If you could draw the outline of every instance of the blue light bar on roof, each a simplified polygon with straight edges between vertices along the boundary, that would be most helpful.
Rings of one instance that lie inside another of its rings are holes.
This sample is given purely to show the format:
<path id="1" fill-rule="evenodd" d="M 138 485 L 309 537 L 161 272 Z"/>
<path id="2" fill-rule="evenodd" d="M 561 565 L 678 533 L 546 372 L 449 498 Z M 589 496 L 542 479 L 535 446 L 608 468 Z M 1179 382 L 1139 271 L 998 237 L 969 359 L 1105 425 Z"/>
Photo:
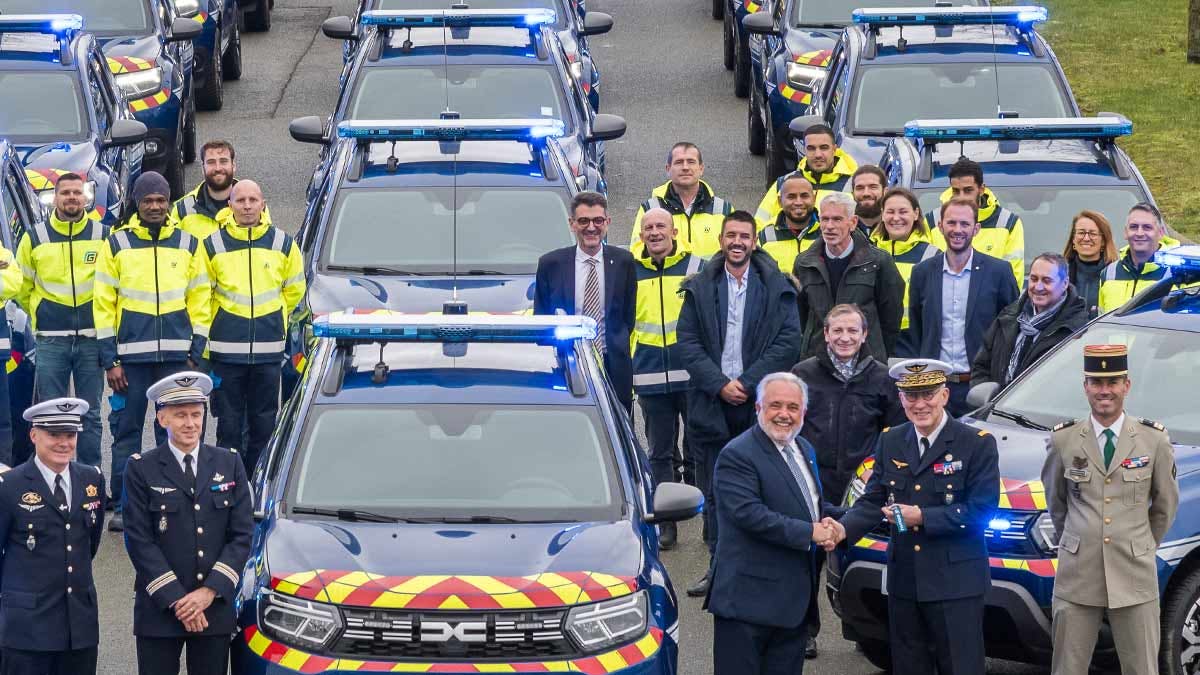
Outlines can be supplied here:
<path id="1" fill-rule="evenodd" d="M 1154 255 L 1154 261 L 1161 266 L 1180 271 L 1187 270 L 1200 271 L 1200 245 L 1183 245 L 1170 249 L 1157 251 Z"/>
<path id="2" fill-rule="evenodd" d="M 907 122 L 904 128 L 905 136 L 912 139 L 921 139 L 927 142 L 948 141 L 1066 139 L 1111 139 L 1132 134 L 1133 126 L 1131 120 L 1118 116 L 1102 117 L 1046 118 L 918 120 Z"/>
<path id="3" fill-rule="evenodd" d="M 983 6 L 979 7 L 919 7 L 897 8 L 860 8 L 852 11 L 852 21 L 856 24 L 865 24 L 877 27 L 886 26 L 984 25 L 1006 25 L 1022 27 L 1046 21 L 1048 17 L 1046 8 L 1038 6 Z"/>
<path id="4" fill-rule="evenodd" d="M 313 323 L 313 333 L 316 337 L 385 342 L 463 342 L 540 343 L 550 341 L 571 341 L 577 339 L 594 339 L 596 335 L 596 323 L 591 317 L 558 315 L 546 316 L 494 315 L 420 315 L 381 310 L 368 313 L 337 312 L 315 319 Z"/>
<path id="5" fill-rule="evenodd" d="M 545 118 L 499 120 L 493 119 L 467 120 L 459 119 L 437 119 L 397 121 L 375 120 L 344 121 L 337 125 L 337 135 L 342 138 L 389 141 L 411 140 L 422 141 L 501 140 L 509 140 L 531 142 L 546 138 L 559 137 L 565 135 L 565 125 L 561 120 Z"/>
<path id="6" fill-rule="evenodd" d="M 77 14 L 12 14 L 8 15 L 0 14 L 0 33 L 15 33 L 19 32 L 32 33 L 43 33 L 60 35 L 83 29 L 83 18 Z"/>
<path id="7" fill-rule="evenodd" d="M 463 27 L 525 27 L 534 28 L 555 23 L 556 17 L 554 10 L 546 8 L 530 8 L 525 9 L 444 9 L 410 10 L 372 10 L 363 12 L 360 21 L 362 25 L 396 28 L 436 27 L 440 26 Z"/>

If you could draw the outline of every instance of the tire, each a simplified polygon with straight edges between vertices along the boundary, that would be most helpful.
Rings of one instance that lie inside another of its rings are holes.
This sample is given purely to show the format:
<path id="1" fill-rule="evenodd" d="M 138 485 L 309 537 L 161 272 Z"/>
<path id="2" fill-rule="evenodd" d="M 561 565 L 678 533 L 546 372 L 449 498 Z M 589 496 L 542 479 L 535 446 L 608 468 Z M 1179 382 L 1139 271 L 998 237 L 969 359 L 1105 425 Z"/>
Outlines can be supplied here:
<path id="1" fill-rule="evenodd" d="M 774 126 L 769 107 L 766 111 L 766 122 L 764 130 L 764 150 L 766 158 L 766 184 L 768 188 L 773 184 L 778 177 L 788 172 L 787 159 L 778 137 L 774 130 Z"/>
<path id="2" fill-rule="evenodd" d="M 223 59 L 219 53 L 220 47 L 222 41 L 219 29 L 208 69 L 208 76 L 202 88 L 195 92 L 197 107 L 202 110 L 211 111 L 220 110 L 223 106 L 223 82 L 224 78 Z"/>
<path id="3" fill-rule="evenodd" d="M 222 57 L 224 76 L 226 80 L 235 81 L 240 79 L 242 75 L 242 53 L 240 20 L 235 20 L 232 28 L 233 32 L 229 47 L 225 52 Z"/>
<path id="4" fill-rule="evenodd" d="M 745 98 L 749 95 L 750 77 L 750 58 L 748 41 L 741 39 L 737 39 L 735 35 L 734 91 L 735 95 L 739 98 Z"/>
<path id="5" fill-rule="evenodd" d="M 1173 584 L 1169 595 L 1163 599 L 1161 611 L 1161 633 L 1160 672 L 1164 675 L 1184 675 L 1197 672 L 1200 667 L 1200 654 L 1191 654 L 1186 667 L 1182 660 L 1186 652 L 1200 646 L 1200 567 L 1188 573 L 1177 585 Z M 1190 637 L 1184 638 L 1186 632 Z"/>
<path id="6" fill-rule="evenodd" d="M 856 643 L 864 657 L 875 667 L 885 672 L 890 672 L 892 667 L 890 651 L 889 646 L 885 642 L 867 641 L 860 641 Z"/>
<path id="7" fill-rule="evenodd" d="M 733 71 L 735 63 L 735 48 L 732 35 L 733 29 L 732 21 L 733 21 L 732 11 L 723 21 L 723 64 L 726 70 Z"/>
<path id="8" fill-rule="evenodd" d="M 712 0 L 711 15 L 713 19 L 719 20 L 724 18 L 725 14 L 725 0 Z"/>
<path id="9" fill-rule="evenodd" d="M 748 150 L 752 155 L 759 156 L 764 155 L 766 142 L 766 133 L 759 108 L 756 103 L 758 97 L 753 92 L 749 99 L 747 120 L 748 142 Z M 756 91 L 761 90 L 756 87 Z"/>
<path id="10" fill-rule="evenodd" d="M 259 0 L 258 7 L 245 13 L 245 25 L 247 30 L 253 32 L 265 32 L 270 30 L 271 26 L 271 0 Z"/>
<path id="11" fill-rule="evenodd" d="M 164 171 L 164 176 L 168 182 L 171 193 L 171 200 L 173 201 L 181 197 L 184 193 L 184 133 L 182 129 L 177 135 L 176 145 L 167 161 Z"/>
<path id="12" fill-rule="evenodd" d="M 190 110 L 184 129 L 183 136 L 183 160 L 185 164 L 190 164 L 194 163 L 197 157 L 197 141 L 195 105 L 193 98 L 193 103 L 189 106 Z"/>

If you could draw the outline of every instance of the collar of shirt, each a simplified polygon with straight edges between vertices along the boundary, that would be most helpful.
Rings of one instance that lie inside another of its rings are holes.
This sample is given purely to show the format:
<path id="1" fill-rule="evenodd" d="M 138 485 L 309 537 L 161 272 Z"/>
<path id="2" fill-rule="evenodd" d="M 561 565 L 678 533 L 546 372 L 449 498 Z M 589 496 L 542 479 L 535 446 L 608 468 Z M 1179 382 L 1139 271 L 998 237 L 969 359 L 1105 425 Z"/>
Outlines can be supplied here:
<path id="1" fill-rule="evenodd" d="M 1114 443 L 1119 439 L 1125 420 L 1125 413 L 1123 411 L 1111 426 L 1104 426 L 1092 415 L 1091 421 L 1099 447 L 1103 449 L 1104 445 L 1103 436 L 1104 431 L 1108 429 L 1112 430 L 1114 434 Z"/>
<path id="2" fill-rule="evenodd" d="M 943 257 L 943 272 L 955 276 L 961 276 L 967 274 L 972 270 L 974 249 L 971 249 L 971 252 L 962 270 L 962 271 L 956 273 L 950 268 L 948 255 Z"/>
<path id="3" fill-rule="evenodd" d="M 938 425 L 929 436 L 923 436 L 919 431 L 917 432 L 918 442 L 918 448 L 920 444 L 919 442 L 921 438 L 927 438 L 931 449 L 934 444 L 947 423 L 950 415 L 944 410 L 942 412 L 942 417 Z"/>
<path id="4" fill-rule="evenodd" d="M 839 255 L 833 255 L 826 243 L 825 248 L 825 254 L 827 259 L 843 259 L 848 257 L 854 250 L 854 243 L 853 238 L 851 235 L 847 248 Z"/>
<path id="5" fill-rule="evenodd" d="M 34 454 L 34 462 L 50 489 L 53 494 L 56 475 L 61 475 L 63 479 L 64 488 L 69 500 L 71 492 L 71 480 L 69 468 L 63 470 L 61 474 L 56 473 L 44 463 Z"/>
<path id="6" fill-rule="evenodd" d="M 186 470 L 184 462 L 184 457 L 190 454 L 193 458 L 193 471 L 198 473 L 199 456 L 201 447 L 201 443 L 190 453 L 185 453 L 177 448 L 168 440 L 168 447 L 179 465 L 181 470 L 186 474 Z"/>
<path id="7" fill-rule="evenodd" d="M 827 352 L 835 369 L 848 379 L 854 372 L 857 361 L 857 354 L 849 359 L 845 360 L 840 359 L 831 348 L 827 344 Z"/>
<path id="8" fill-rule="evenodd" d="M 577 245 L 576 248 L 576 263 L 583 263 L 589 260 L 594 260 L 598 263 L 603 263 L 603 245 L 601 248 L 595 255 L 590 255 L 583 251 L 583 249 Z"/>
<path id="9" fill-rule="evenodd" d="M 739 293 L 743 292 L 747 287 L 753 271 L 748 264 L 740 280 L 728 271 L 728 266 L 724 270 L 729 287 Z"/>

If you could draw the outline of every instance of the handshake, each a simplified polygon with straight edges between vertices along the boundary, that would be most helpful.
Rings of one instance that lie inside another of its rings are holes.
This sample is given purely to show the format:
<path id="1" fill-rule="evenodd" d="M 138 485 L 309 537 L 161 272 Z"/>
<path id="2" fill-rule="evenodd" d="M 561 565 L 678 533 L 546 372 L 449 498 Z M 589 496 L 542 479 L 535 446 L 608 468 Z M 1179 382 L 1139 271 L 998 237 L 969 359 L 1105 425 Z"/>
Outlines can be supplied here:
<path id="1" fill-rule="evenodd" d="M 842 524 L 832 518 L 827 516 L 820 521 L 813 523 L 813 528 L 812 541 L 823 548 L 827 552 L 832 552 L 840 543 L 846 539 L 846 532 Z"/>

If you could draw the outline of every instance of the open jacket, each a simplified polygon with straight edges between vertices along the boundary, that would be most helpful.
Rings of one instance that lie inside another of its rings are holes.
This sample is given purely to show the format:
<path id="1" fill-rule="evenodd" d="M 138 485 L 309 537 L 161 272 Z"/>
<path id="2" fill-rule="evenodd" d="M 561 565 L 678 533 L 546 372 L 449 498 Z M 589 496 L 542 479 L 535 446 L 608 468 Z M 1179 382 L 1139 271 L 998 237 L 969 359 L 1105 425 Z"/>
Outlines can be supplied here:
<path id="1" fill-rule="evenodd" d="M 972 362 L 971 386 L 994 381 L 1002 386 L 1009 384 L 1005 376 L 1016 340 L 1020 332 L 1018 318 L 1029 301 L 1027 294 L 1023 294 L 1018 300 L 1005 307 L 993 322 L 984 335 L 982 345 Z M 1073 288 L 1068 288 L 1066 299 L 1051 322 L 1044 328 L 1032 342 L 1027 340 L 1027 347 L 1018 364 L 1013 379 L 1036 361 L 1088 322 L 1089 314 L 1086 304 Z"/>

